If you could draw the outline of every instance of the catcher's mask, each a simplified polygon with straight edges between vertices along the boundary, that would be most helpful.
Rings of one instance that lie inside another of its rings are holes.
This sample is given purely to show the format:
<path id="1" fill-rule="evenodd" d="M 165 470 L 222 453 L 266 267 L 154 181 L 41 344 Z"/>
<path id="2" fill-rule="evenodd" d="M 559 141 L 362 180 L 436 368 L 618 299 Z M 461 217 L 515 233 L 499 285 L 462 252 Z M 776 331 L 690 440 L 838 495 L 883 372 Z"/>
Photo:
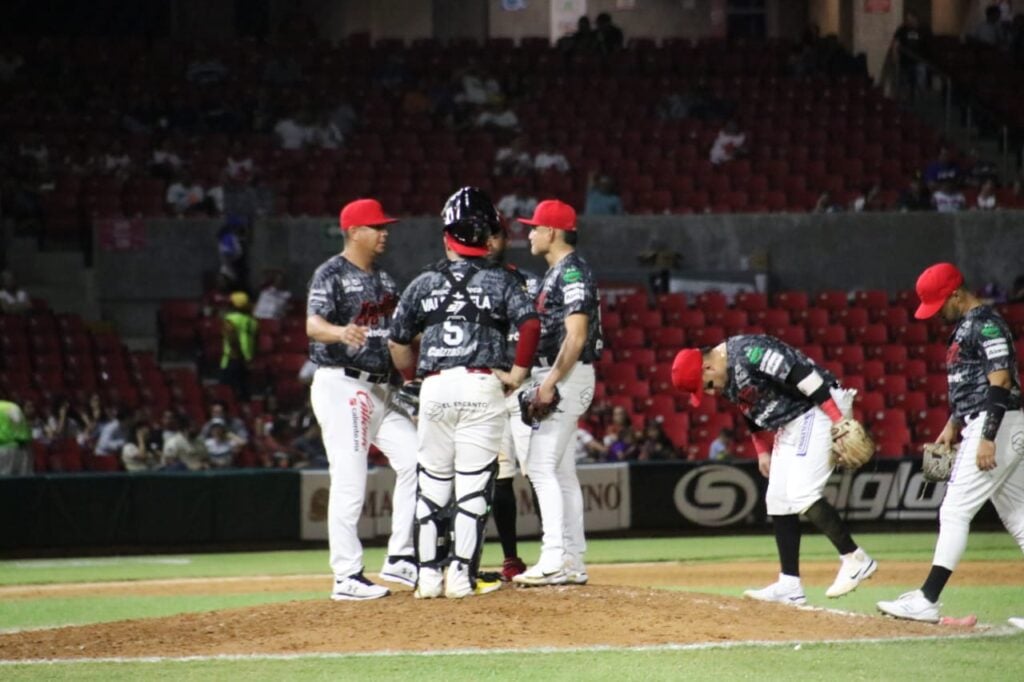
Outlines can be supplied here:
<path id="1" fill-rule="evenodd" d="M 463 187 L 450 196 L 446 202 L 441 214 L 446 244 L 454 251 L 462 256 L 479 257 L 488 255 L 487 243 L 491 235 L 500 232 L 502 228 L 500 217 L 487 193 L 477 187 Z"/>

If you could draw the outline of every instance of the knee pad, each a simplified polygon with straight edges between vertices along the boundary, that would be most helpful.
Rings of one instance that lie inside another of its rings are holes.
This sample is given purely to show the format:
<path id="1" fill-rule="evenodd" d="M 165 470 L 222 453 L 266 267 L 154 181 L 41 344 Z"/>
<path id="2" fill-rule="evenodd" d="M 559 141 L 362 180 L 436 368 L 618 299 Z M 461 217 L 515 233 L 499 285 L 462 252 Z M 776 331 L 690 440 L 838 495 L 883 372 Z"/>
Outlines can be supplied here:
<path id="1" fill-rule="evenodd" d="M 452 554 L 454 559 L 469 565 L 471 578 L 475 578 L 482 551 L 485 528 L 494 491 L 494 483 L 498 465 L 495 460 L 480 470 L 466 472 L 456 471 L 456 489 L 460 493 L 455 503 L 453 524 L 454 528 L 455 544 Z"/>
<path id="2" fill-rule="evenodd" d="M 420 564 L 429 568 L 442 568 L 448 558 L 450 547 L 451 510 L 448 503 L 451 497 L 452 478 L 434 476 L 419 466 L 416 506 L 414 542 L 415 551 Z"/>

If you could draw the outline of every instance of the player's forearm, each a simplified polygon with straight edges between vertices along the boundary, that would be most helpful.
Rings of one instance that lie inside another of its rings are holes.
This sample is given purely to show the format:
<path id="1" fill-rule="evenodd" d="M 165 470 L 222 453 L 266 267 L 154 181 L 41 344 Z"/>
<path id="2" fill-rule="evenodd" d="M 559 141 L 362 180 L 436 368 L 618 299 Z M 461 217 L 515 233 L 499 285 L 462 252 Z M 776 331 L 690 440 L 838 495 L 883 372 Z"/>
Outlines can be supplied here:
<path id="1" fill-rule="evenodd" d="M 800 392 L 806 396 L 825 412 L 832 422 L 839 422 L 842 418 L 841 412 L 831 395 L 831 388 L 820 374 L 814 367 L 798 364 L 790 372 L 786 379 L 786 383 L 796 387 Z"/>
<path id="2" fill-rule="evenodd" d="M 1011 379 L 1008 370 L 998 370 L 988 375 L 989 385 L 986 398 L 985 409 L 986 415 L 982 430 L 982 436 L 985 440 L 994 441 L 996 437 L 1006 411 L 1010 398 Z"/>
<path id="3" fill-rule="evenodd" d="M 414 363 L 414 358 L 411 346 L 398 343 L 389 339 L 388 346 L 395 368 L 401 372 L 412 367 Z"/>
<path id="4" fill-rule="evenodd" d="M 309 338 L 320 343 L 331 344 L 344 342 L 342 340 L 343 326 L 335 325 L 328 322 L 323 318 L 318 315 L 314 315 L 307 318 L 306 333 Z"/>

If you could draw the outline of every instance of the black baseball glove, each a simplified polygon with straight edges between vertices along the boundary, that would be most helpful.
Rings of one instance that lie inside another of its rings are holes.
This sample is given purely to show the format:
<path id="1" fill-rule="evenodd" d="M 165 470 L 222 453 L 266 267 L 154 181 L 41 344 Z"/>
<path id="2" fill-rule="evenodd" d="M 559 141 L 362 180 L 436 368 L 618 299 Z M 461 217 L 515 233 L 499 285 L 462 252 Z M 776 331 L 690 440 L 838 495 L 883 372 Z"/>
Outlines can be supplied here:
<path id="1" fill-rule="evenodd" d="M 546 404 L 540 403 L 538 398 L 539 390 L 539 384 L 521 391 L 518 396 L 521 418 L 524 424 L 532 427 L 552 414 L 557 408 L 562 399 L 556 385 L 554 391 L 554 396 L 551 402 Z"/>

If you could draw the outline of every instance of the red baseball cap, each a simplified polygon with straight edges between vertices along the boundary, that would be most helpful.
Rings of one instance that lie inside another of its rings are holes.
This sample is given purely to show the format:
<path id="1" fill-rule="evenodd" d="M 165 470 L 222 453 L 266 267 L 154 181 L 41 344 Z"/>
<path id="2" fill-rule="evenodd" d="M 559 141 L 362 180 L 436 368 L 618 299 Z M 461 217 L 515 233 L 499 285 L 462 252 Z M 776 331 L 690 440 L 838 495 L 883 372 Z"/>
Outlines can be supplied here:
<path id="1" fill-rule="evenodd" d="M 703 390 L 703 353 L 697 348 L 687 348 L 678 352 L 673 361 L 671 372 L 672 384 L 679 390 L 690 393 L 689 402 L 692 407 L 700 406 Z"/>
<path id="2" fill-rule="evenodd" d="M 917 280 L 916 287 L 917 294 L 921 301 L 914 315 L 916 319 L 928 319 L 935 315 L 953 292 L 963 284 L 964 280 L 963 275 L 955 265 L 946 262 L 933 265 L 924 270 Z"/>
<path id="3" fill-rule="evenodd" d="M 518 218 L 519 222 L 529 225 L 540 226 L 569 231 L 576 231 L 576 211 L 569 205 L 556 199 L 547 199 L 538 204 L 531 219 Z"/>
<path id="4" fill-rule="evenodd" d="M 357 199 L 344 206 L 339 214 L 339 223 L 342 231 L 346 231 L 354 227 L 365 226 L 378 226 L 397 222 L 397 220 L 388 216 L 384 213 L 380 202 L 374 199 Z"/>

